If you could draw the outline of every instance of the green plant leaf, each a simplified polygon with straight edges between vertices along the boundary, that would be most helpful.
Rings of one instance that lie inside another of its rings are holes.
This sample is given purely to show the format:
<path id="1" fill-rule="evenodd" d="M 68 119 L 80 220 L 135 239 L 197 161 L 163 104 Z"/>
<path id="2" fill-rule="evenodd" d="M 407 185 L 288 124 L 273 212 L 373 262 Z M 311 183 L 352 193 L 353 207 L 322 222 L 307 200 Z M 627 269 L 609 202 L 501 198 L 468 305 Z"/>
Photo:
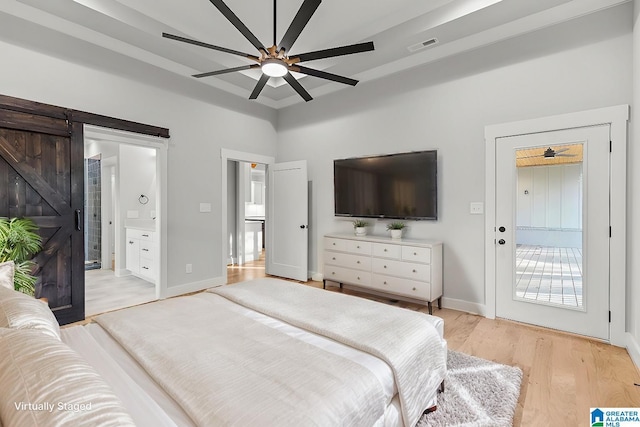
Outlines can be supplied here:
<path id="1" fill-rule="evenodd" d="M 9 219 L 0 217 L 0 262 L 14 260 L 16 267 L 14 278 L 14 284 L 15 290 L 31 295 L 35 295 L 35 285 L 38 279 L 31 274 L 35 265 L 30 259 L 42 249 L 42 239 L 37 233 L 38 227 L 30 218 L 13 218 Z"/>

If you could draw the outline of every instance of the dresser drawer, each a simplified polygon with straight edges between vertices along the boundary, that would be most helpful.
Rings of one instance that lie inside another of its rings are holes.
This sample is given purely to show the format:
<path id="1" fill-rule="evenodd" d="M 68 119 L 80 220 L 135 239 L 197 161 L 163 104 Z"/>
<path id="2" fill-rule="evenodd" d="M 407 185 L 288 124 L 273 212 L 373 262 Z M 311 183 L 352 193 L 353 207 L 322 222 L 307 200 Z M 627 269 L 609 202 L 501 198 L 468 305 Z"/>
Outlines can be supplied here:
<path id="1" fill-rule="evenodd" d="M 371 258 L 366 256 L 346 253 L 335 252 L 329 251 L 325 251 L 324 255 L 324 259 L 326 264 L 369 271 L 371 270 Z"/>
<path id="2" fill-rule="evenodd" d="M 367 255 L 371 256 L 371 250 L 372 244 L 371 242 L 352 240 L 347 240 L 347 252 L 358 254 Z"/>
<path id="3" fill-rule="evenodd" d="M 397 245 L 380 243 L 373 243 L 372 249 L 372 253 L 374 257 L 380 257 L 394 259 L 401 259 L 401 246 Z"/>
<path id="4" fill-rule="evenodd" d="M 141 231 L 140 233 L 140 237 L 141 241 L 147 240 L 145 241 L 154 241 L 155 239 L 155 234 L 154 232 L 146 231 Z"/>
<path id="5" fill-rule="evenodd" d="M 140 263 L 140 267 L 139 274 L 146 277 L 154 279 L 155 277 L 155 270 L 153 266 L 153 262 L 151 260 L 147 260 L 141 259 Z"/>
<path id="6" fill-rule="evenodd" d="M 430 289 L 430 284 L 423 282 L 400 278 L 376 274 L 373 274 L 371 280 L 371 288 L 395 294 L 397 294 L 423 300 L 431 300 Z"/>
<path id="7" fill-rule="evenodd" d="M 402 260 L 407 261 L 425 263 L 429 264 L 431 257 L 431 249 L 429 248 L 422 247 L 402 246 Z"/>
<path id="8" fill-rule="evenodd" d="M 134 238 L 142 240 L 153 241 L 155 233 L 152 231 L 141 230 L 139 229 L 127 228 L 126 231 L 126 235 L 128 239 Z"/>
<path id="9" fill-rule="evenodd" d="M 347 247 L 347 245 L 346 247 L 347 241 L 343 239 L 339 239 L 335 238 L 325 237 L 324 241 L 324 245 L 325 249 L 341 251 L 346 251 Z"/>
<path id="10" fill-rule="evenodd" d="M 336 281 L 342 283 L 367 286 L 371 283 L 371 273 L 363 271 L 354 270 L 336 266 L 325 264 L 324 275 L 325 280 Z"/>
<path id="11" fill-rule="evenodd" d="M 372 269 L 373 273 L 395 276 L 401 277 L 424 282 L 430 282 L 430 276 L 431 272 L 429 264 L 419 264 L 400 261 L 379 259 L 374 259 L 372 263 Z"/>
<path id="12" fill-rule="evenodd" d="M 142 258 L 146 259 L 153 260 L 154 251 L 153 246 L 153 242 L 150 241 L 140 240 L 139 249 L 140 247 L 140 256 L 141 260 Z"/>

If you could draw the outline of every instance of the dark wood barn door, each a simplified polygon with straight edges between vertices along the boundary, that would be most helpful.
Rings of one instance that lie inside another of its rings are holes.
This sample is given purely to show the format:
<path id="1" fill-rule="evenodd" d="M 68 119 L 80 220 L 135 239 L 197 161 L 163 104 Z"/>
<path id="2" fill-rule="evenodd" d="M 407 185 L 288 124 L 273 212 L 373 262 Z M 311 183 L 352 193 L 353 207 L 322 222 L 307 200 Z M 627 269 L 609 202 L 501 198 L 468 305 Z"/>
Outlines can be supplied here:
<path id="1" fill-rule="evenodd" d="M 33 115 L 28 113 L 0 110 L 0 212 L 1 217 L 27 217 L 33 219 L 39 227 L 39 232 L 43 239 L 43 249 L 34 259 L 37 265 L 35 273 L 38 278 L 35 297 L 46 297 L 52 310 L 60 323 L 64 324 L 84 319 L 84 277 L 83 200 L 83 123 L 73 123 L 66 119 Z"/>
<path id="2" fill-rule="evenodd" d="M 34 273 L 38 278 L 36 286 L 36 298 L 45 297 L 61 325 L 85 319 L 84 238 L 84 123 L 97 126 L 169 139 L 169 129 L 12 97 L 0 94 L 0 217 L 28 217 L 35 221 L 43 238 L 43 249 L 34 259 L 36 266 Z"/>

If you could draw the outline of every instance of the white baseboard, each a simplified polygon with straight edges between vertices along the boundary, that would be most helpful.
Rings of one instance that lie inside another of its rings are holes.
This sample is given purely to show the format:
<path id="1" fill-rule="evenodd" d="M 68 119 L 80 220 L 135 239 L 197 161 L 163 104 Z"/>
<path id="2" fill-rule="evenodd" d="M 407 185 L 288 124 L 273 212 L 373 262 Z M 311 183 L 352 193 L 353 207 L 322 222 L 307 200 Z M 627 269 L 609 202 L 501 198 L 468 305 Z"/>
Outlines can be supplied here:
<path id="1" fill-rule="evenodd" d="M 177 296 L 202 290 L 223 285 L 227 282 L 224 277 L 218 277 L 201 281 L 188 283 L 176 286 L 167 287 L 166 294 L 161 297 L 165 298 Z"/>
<path id="2" fill-rule="evenodd" d="M 638 371 L 640 371 L 640 344 L 635 338 L 632 334 L 627 332 L 627 345 L 626 347 L 628 352 Z"/>
<path id="3" fill-rule="evenodd" d="M 312 281 L 323 281 L 323 275 L 322 273 L 309 271 L 308 274 Z"/>
<path id="4" fill-rule="evenodd" d="M 442 297 L 442 306 L 445 308 L 461 311 L 482 316 L 486 316 L 486 306 L 483 304 L 470 302 L 462 300 L 445 297 Z"/>

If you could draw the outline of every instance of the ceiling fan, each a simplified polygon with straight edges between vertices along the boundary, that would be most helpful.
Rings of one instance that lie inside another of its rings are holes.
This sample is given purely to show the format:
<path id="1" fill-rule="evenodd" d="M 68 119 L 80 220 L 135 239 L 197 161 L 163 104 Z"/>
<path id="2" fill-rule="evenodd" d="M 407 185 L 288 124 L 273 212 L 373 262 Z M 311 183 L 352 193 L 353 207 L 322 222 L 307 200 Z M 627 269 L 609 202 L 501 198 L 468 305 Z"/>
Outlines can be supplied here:
<path id="1" fill-rule="evenodd" d="M 562 154 L 567 151 L 571 148 L 563 148 L 558 150 L 554 150 L 549 146 L 542 154 L 534 155 L 530 156 L 518 157 L 518 159 L 523 159 L 537 157 L 542 157 L 548 159 L 558 157 L 575 157 L 575 154 Z"/>
<path id="2" fill-rule="evenodd" d="M 291 75 L 291 71 L 354 86 L 359 82 L 353 79 L 299 65 L 299 63 L 314 60 L 365 52 L 374 50 L 373 42 L 366 42 L 305 53 L 293 56 L 288 55 L 292 46 L 320 4 L 322 0 L 304 0 L 301 6 L 279 44 L 276 44 L 276 0 L 274 0 L 273 29 L 273 45 L 267 49 L 246 26 L 239 19 L 222 0 L 209 0 L 243 35 L 259 52 L 259 56 L 253 55 L 230 49 L 167 33 L 161 34 L 166 38 L 244 57 L 255 62 L 254 64 L 192 75 L 196 78 L 200 78 L 239 71 L 260 68 L 263 73 L 248 99 L 256 99 L 268 81 L 272 77 L 283 77 L 288 84 L 307 102 L 313 99 L 300 83 Z"/>

